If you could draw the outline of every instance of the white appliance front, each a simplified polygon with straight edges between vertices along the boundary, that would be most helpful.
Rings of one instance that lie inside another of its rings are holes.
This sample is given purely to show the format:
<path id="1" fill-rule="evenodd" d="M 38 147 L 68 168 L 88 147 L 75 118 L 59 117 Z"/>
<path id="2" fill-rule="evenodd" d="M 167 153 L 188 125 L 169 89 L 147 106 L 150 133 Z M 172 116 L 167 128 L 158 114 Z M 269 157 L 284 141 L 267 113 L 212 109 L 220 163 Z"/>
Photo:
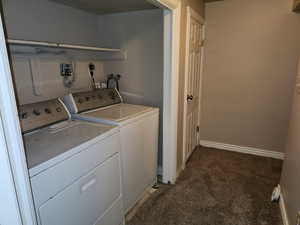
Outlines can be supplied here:
<path id="1" fill-rule="evenodd" d="M 124 217 L 121 180 L 120 139 L 120 133 L 118 127 L 109 125 L 91 123 L 83 121 L 76 121 L 68 120 L 67 114 L 63 105 L 57 100 L 50 100 L 50 101 L 21 106 L 21 112 L 20 114 L 23 131 L 26 131 L 24 138 L 27 159 L 34 201 L 39 225 L 88 225 L 92 224 L 101 225 L 121 225 L 124 221 Z"/>
<path id="2" fill-rule="evenodd" d="M 92 111 L 74 115 L 74 118 L 99 123 L 108 123 L 120 126 L 121 150 L 122 156 L 123 192 L 124 208 L 126 213 L 133 208 L 136 203 L 141 199 L 147 190 L 149 188 L 156 183 L 157 171 L 158 138 L 159 120 L 159 113 L 158 109 L 149 107 L 141 107 L 143 111 L 136 112 L 136 106 L 132 105 L 134 114 L 126 115 L 126 119 L 121 117 L 114 120 L 108 120 L 110 119 L 107 115 L 107 108 Z M 116 110 L 117 112 L 110 114 L 114 117 L 116 114 L 121 115 L 119 112 L 121 103 L 117 105 L 109 106 L 109 111 L 112 111 Z M 128 103 L 123 106 L 129 107 Z M 104 116 L 101 115 L 103 111 Z"/>
<path id="3" fill-rule="evenodd" d="M 64 100 L 73 111 L 72 117 L 76 119 L 99 123 L 105 123 L 119 126 L 120 128 L 123 183 L 123 195 L 125 212 L 128 212 L 143 196 L 149 187 L 156 183 L 157 173 L 158 136 L 159 122 L 159 109 L 145 106 L 135 105 L 120 103 L 114 104 L 110 101 L 109 96 L 118 96 L 118 94 L 114 94 L 106 95 L 101 93 L 101 90 L 97 90 L 97 95 L 95 92 L 85 93 L 81 96 L 79 92 L 75 96 L 69 95 Z M 99 96 L 100 94 L 101 98 L 96 98 L 94 104 L 90 102 L 83 102 L 84 99 L 93 99 L 93 96 Z M 121 99 L 118 100 L 114 99 L 114 101 L 121 102 Z M 95 107 L 95 105 L 101 105 L 101 107 Z M 108 106 L 100 103 L 105 102 Z M 85 103 L 87 107 L 85 109 L 84 105 Z M 108 95 L 108 99 L 104 97 Z"/>

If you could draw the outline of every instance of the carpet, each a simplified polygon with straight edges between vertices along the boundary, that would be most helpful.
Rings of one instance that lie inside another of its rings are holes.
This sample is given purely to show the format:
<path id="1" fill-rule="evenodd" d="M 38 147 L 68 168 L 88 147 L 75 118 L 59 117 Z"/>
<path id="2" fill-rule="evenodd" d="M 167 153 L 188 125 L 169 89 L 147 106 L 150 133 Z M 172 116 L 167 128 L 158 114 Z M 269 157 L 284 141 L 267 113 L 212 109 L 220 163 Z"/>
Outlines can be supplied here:
<path id="1" fill-rule="evenodd" d="M 138 209 L 136 214 L 127 222 L 127 225 L 283 225 L 278 202 L 277 204 L 270 201 L 273 188 L 279 183 L 282 161 L 274 159 L 220 150 L 210 148 L 198 147 L 192 155 L 185 169 L 178 178 L 176 185 L 165 185 L 161 184 L 159 189 Z"/>

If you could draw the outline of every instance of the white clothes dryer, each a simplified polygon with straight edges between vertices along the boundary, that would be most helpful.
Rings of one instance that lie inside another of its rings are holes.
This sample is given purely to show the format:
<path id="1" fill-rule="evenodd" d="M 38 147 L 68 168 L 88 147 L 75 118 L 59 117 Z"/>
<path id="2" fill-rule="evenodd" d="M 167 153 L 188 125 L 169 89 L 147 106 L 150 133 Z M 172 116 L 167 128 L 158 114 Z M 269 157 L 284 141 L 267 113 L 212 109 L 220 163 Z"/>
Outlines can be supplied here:
<path id="1" fill-rule="evenodd" d="M 159 109 L 151 107 L 138 105 L 124 104 L 120 95 L 116 89 L 98 89 L 93 91 L 71 94 L 64 97 L 64 101 L 72 113 L 72 117 L 80 120 L 84 120 L 97 123 L 104 123 L 112 125 L 118 125 L 120 129 L 123 187 L 124 207 L 126 213 L 143 197 L 147 190 L 153 186 L 156 182 L 157 174 L 158 135 L 159 125 Z"/>

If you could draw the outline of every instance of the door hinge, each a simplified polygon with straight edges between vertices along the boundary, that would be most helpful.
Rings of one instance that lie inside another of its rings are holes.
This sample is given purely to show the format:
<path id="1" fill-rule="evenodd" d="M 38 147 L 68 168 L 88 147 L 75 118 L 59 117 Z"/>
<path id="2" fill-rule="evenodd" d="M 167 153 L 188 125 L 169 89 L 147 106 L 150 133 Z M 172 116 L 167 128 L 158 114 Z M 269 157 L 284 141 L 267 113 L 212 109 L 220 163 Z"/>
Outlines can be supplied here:
<path id="1" fill-rule="evenodd" d="M 198 125 L 196 128 L 196 132 L 200 132 L 200 127 Z"/>

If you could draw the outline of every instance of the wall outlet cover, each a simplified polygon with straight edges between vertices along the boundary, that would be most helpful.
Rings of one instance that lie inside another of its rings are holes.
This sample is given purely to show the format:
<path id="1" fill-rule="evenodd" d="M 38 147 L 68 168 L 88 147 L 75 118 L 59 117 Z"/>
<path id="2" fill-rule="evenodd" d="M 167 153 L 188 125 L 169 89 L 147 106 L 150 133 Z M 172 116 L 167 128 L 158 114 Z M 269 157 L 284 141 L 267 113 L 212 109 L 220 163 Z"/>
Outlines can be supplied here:
<path id="1" fill-rule="evenodd" d="M 275 187 L 272 194 L 271 199 L 272 202 L 276 202 L 279 201 L 280 195 L 280 187 L 278 186 L 276 187 Z"/>

